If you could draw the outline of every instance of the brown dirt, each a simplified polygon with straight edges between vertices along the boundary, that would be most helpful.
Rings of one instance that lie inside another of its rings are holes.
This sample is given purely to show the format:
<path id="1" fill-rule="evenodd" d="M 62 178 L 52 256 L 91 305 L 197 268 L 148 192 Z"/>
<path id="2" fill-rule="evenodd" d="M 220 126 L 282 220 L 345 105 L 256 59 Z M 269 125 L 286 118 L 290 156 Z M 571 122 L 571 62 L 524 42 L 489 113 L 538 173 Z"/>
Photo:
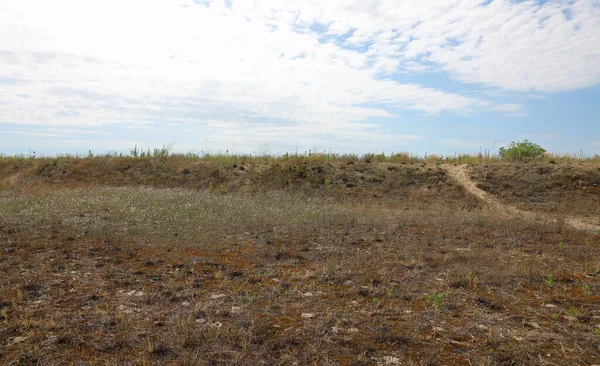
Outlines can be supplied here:
<path id="1" fill-rule="evenodd" d="M 522 210 L 509 204 L 503 203 L 478 187 L 471 179 L 468 172 L 468 165 L 464 164 L 458 165 L 453 165 L 445 164 L 443 167 L 453 179 L 470 193 L 486 204 L 489 208 L 502 217 L 507 218 L 507 217 L 522 218 L 529 220 L 538 220 L 555 221 L 559 219 L 539 212 L 533 212 Z M 561 218 L 568 225 L 578 230 L 588 231 L 592 233 L 600 233 L 600 225 L 588 222 L 590 220 L 580 217 L 567 216 Z"/>
<path id="2" fill-rule="evenodd" d="M 208 162 L 180 159 L 57 161 L 0 162 L 0 176 L 17 177 L 0 188 L 0 365 L 381 365 L 592 365 L 600 358 L 600 236 L 575 229 L 547 213 L 527 219 L 486 194 L 458 185 L 446 169 L 434 164 L 400 164 L 353 162 Z M 437 293 L 439 304 L 431 302 Z"/>

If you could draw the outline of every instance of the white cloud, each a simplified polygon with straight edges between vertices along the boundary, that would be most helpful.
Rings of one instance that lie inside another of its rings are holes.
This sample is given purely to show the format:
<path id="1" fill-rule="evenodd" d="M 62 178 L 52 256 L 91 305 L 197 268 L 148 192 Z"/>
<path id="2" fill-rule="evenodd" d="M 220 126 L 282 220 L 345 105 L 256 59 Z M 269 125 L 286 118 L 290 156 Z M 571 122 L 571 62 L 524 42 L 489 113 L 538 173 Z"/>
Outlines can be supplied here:
<path id="1" fill-rule="evenodd" d="M 273 153 L 284 153 L 294 146 L 298 146 L 301 151 L 317 148 L 337 151 L 350 152 L 356 151 L 356 141 L 360 141 L 362 149 L 366 151 L 390 151 L 396 148 L 409 146 L 415 142 L 419 141 L 422 137 L 418 135 L 409 135 L 391 134 L 382 129 L 375 126 L 359 124 L 348 124 L 337 130 L 326 125 L 316 128 L 304 125 L 295 125 L 287 126 L 256 123 L 252 125 L 252 130 L 247 130 L 247 124 L 238 122 L 226 122 L 218 120 L 209 121 L 203 132 L 201 140 L 204 149 L 214 151 L 220 149 L 224 146 L 231 146 L 230 151 L 251 151 L 259 145 L 268 145 Z"/>
<path id="2" fill-rule="evenodd" d="M 40 128 L 42 129 L 30 130 L 0 130 L 0 133 L 5 134 L 12 134 L 32 136 L 45 137 L 61 137 L 71 135 L 109 135 L 109 133 L 104 132 L 100 131 L 80 129 L 60 128 Z"/>
<path id="3" fill-rule="evenodd" d="M 498 103 L 473 96 L 393 80 L 389 75 L 443 70 L 457 80 L 508 90 L 546 92 L 583 88 L 600 82 L 600 9 L 598 0 L 551 1 L 545 2 L 496 0 L 485 6 L 482 0 L 451 0 L 440 2 L 413 0 L 316 1 L 232 0 L 229 6 L 222 0 L 197 3 L 191 0 L 123 1 L 112 0 L 96 1 L 62 0 L 51 1 L 1 0 L 0 11 L 0 123 L 35 124 L 50 126 L 96 126 L 110 124 L 142 126 L 158 123 L 210 125 L 210 120 L 240 124 L 243 133 L 237 135 L 222 127 L 211 127 L 218 139 L 262 138 L 286 136 L 312 140 L 327 136 L 335 140 L 354 139 L 367 143 L 374 141 L 411 141 L 407 136 L 386 134 L 373 122 L 381 118 L 396 117 L 406 109 L 433 115 L 441 112 L 470 113 L 481 109 L 521 114 L 521 104 Z"/>
<path id="4" fill-rule="evenodd" d="M 42 132 L 24 131 L 4 130 L 0 130 L 0 133 L 5 134 L 13 134 L 30 136 L 35 137 L 60 137 L 61 135 L 57 133 Z"/>
<path id="5" fill-rule="evenodd" d="M 491 2 L 480 0 L 451 0 L 436 2 L 416 0 L 368 0 L 349 2 L 345 0 L 329 0 L 325 6 L 319 0 L 304 1 L 301 9 L 314 16 L 301 18 L 307 23 L 344 24 L 355 30 L 348 42 L 355 44 L 371 44 L 370 51 L 373 57 L 394 54 L 397 58 L 435 64 L 458 80 L 520 91 L 554 92 L 583 88 L 600 83 L 600 2 L 596 0 L 578 0 L 522 1 L 496 0 Z M 285 2 L 288 12 L 299 6 L 299 2 Z M 277 6 L 275 0 L 258 0 L 265 6 Z M 383 32 L 389 35 L 391 31 L 398 37 L 379 37 Z"/>
<path id="6" fill-rule="evenodd" d="M 18 81 L 21 85 L 2 88 L 0 97 L 14 106 L 0 115 L 1 120 L 9 122 L 66 125 L 84 123 L 91 124 L 145 122 L 149 111 L 165 109 L 164 99 L 185 99 L 263 118 L 277 118 L 316 123 L 341 123 L 391 115 L 385 109 L 361 107 L 371 103 L 387 103 L 399 107 L 435 113 L 445 110 L 462 111 L 476 107 L 479 100 L 419 86 L 375 79 L 366 64 L 366 57 L 362 53 L 343 49 L 331 43 L 320 44 L 316 35 L 294 32 L 290 23 L 294 18 L 280 12 L 273 13 L 261 7 L 243 8 L 240 2 L 234 2 L 231 10 L 217 1 L 211 2 L 209 8 L 186 1 L 187 8 L 170 1 L 118 1 L 86 2 L 63 0 L 51 3 L 7 0 L 0 11 L 0 23 L 9 24 L 0 34 L 2 72 L 0 78 Z M 381 58 L 373 69 L 392 71 L 398 60 Z M 66 108 L 79 112 L 80 116 L 55 116 Z M 14 97 L 23 93 L 30 95 L 29 99 Z M 332 25 L 340 33 L 344 27 Z M 302 9 L 301 18 L 310 16 Z M 70 17 L 63 16 L 67 8 Z"/>

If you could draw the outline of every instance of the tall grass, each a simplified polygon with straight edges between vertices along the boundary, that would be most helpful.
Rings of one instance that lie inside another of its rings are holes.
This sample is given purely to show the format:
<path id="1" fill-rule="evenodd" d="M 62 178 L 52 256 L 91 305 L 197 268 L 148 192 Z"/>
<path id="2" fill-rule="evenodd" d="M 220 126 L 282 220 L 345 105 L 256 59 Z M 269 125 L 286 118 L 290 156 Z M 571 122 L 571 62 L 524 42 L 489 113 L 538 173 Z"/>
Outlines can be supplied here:
<path id="1" fill-rule="evenodd" d="M 383 153 L 367 153 L 362 155 L 330 152 L 314 152 L 310 150 L 300 153 L 272 154 L 268 153 L 256 154 L 235 154 L 205 151 L 173 152 L 171 147 L 166 145 L 162 147 L 144 150 L 135 146 L 127 153 L 119 152 L 110 152 L 102 154 L 96 154 L 91 150 L 84 154 L 58 154 L 53 157 L 41 155 L 35 153 L 10 155 L 6 154 L 0 154 L 0 160 L 22 162 L 34 160 L 49 160 L 100 159 L 144 159 L 149 160 L 173 158 L 191 160 L 200 160 L 224 163 L 275 163 L 300 161 L 317 162 L 357 162 L 361 161 L 369 163 L 450 163 L 473 164 L 485 162 L 499 162 L 504 161 L 499 154 L 494 154 L 487 150 L 476 153 L 455 153 L 451 155 L 433 154 L 418 155 L 407 152 L 403 152 L 387 154 Z M 577 154 L 555 154 L 549 153 L 531 160 L 551 163 L 600 162 L 600 155 L 585 155 L 581 152 Z"/>

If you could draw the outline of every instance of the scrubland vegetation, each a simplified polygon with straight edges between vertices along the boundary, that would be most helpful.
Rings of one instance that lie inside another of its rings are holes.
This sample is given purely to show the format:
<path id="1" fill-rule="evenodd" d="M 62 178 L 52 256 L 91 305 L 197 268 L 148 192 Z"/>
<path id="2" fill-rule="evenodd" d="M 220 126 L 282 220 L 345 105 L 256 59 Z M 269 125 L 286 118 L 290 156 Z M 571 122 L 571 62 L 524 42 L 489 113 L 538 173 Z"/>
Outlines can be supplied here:
<path id="1" fill-rule="evenodd" d="M 354 365 L 385 364 L 424 365 L 591 365 L 600 359 L 600 231 L 574 229 L 565 223 L 565 216 L 576 216 L 600 228 L 600 158 L 542 156 L 534 160 L 508 161 L 490 155 L 416 158 L 408 154 L 352 156 L 321 154 L 283 156 L 173 155 L 161 149 L 124 156 L 0 157 L 0 365 L 108 365 L 331 364 Z M 467 164 L 472 180 L 502 203 L 532 212 L 533 218 L 499 216 L 449 177 L 443 164 Z"/>

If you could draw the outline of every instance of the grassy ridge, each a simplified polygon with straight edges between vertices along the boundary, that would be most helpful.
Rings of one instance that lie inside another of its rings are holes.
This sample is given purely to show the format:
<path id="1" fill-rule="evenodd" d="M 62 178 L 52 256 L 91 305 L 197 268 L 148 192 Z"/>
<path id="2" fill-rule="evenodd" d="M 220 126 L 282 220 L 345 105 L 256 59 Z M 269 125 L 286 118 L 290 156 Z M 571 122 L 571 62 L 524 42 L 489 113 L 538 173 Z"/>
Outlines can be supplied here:
<path id="1" fill-rule="evenodd" d="M 444 193 L 436 198 L 445 197 L 450 205 L 459 202 L 477 207 L 477 202 L 464 193 L 446 174 L 439 164 L 446 163 L 469 163 L 473 179 L 480 187 L 508 203 L 520 205 L 523 209 L 584 216 L 597 215 L 600 205 L 600 160 L 595 157 L 586 159 L 546 156 L 541 159 L 522 162 L 504 162 L 495 157 L 462 156 L 455 159 L 435 157 L 419 158 L 407 154 L 354 156 L 350 155 L 314 154 L 275 157 L 271 156 L 252 156 L 173 154 L 161 150 L 155 153 L 120 156 L 114 155 L 79 157 L 66 156 L 53 158 L 13 157 L 0 157 L 0 188 L 77 188 L 104 186 L 140 186 L 162 188 L 182 188 L 226 194 L 235 192 L 254 193 L 269 190 L 296 192 L 309 195 L 325 195 L 341 201 L 349 197 L 371 200 L 375 197 L 406 199 L 419 195 L 426 197 L 433 191 Z M 388 206 L 393 200 L 384 200 Z"/>
<path id="2" fill-rule="evenodd" d="M 444 173 L 436 164 L 416 163 L 378 163 L 360 160 L 327 160 L 299 157 L 285 159 L 230 157 L 226 159 L 198 159 L 175 155 L 174 156 L 141 158 L 130 157 L 56 158 L 44 158 L 28 159 L 8 158 L 0 159 L 0 179 L 4 177 L 4 184 L 16 183 L 28 185 L 47 184 L 66 186 L 111 185 L 115 186 L 138 185 L 161 187 L 205 189 L 227 192 L 238 190 L 275 189 L 287 188 L 304 189 L 325 188 L 331 190 L 338 188 L 391 189 L 409 186 L 423 186 L 452 185 Z"/>
<path id="3" fill-rule="evenodd" d="M 525 163 L 505 163 L 477 164 L 470 166 L 472 180 L 477 182 L 480 188 L 492 194 L 508 204 L 515 205 L 525 210 L 546 212 L 559 215 L 572 215 L 589 218 L 600 225 L 600 165 L 592 162 L 572 164 L 535 162 Z"/>
<path id="4" fill-rule="evenodd" d="M 301 180 L 314 186 L 323 185 L 329 178 L 329 183 L 339 183 L 332 181 L 334 172 L 341 170 L 354 171 L 368 171 L 368 175 L 376 181 L 386 175 L 381 172 L 375 172 L 371 167 L 410 171 L 405 165 L 420 166 L 446 164 L 496 164 L 504 162 L 499 156 L 489 154 L 444 156 L 433 155 L 421 157 L 406 153 L 388 155 L 382 154 L 367 154 L 362 156 L 325 153 L 307 153 L 302 155 L 262 156 L 217 154 L 172 154 L 165 148 L 145 152 L 132 149 L 130 155 L 110 154 L 95 156 L 91 152 L 85 156 L 73 156 L 67 155 L 54 157 L 16 156 L 0 155 L 0 178 L 12 178 L 21 182 L 26 181 L 48 182 L 52 183 L 65 182 L 88 184 L 92 183 L 118 185 L 127 185 L 131 184 L 156 186 L 200 188 L 235 181 L 235 177 L 245 177 L 241 180 L 254 184 L 265 180 L 276 181 L 274 187 L 280 188 L 287 185 L 293 185 Z M 572 164 L 600 167 L 600 156 L 588 157 L 546 155 L 530 162 L 537 164 Z M 428 177 L 418 176 L 413 182 L 421 182 Z M 358 181 L 351 181 L 350 184 L 368 184 L 364 180 Z"/>

